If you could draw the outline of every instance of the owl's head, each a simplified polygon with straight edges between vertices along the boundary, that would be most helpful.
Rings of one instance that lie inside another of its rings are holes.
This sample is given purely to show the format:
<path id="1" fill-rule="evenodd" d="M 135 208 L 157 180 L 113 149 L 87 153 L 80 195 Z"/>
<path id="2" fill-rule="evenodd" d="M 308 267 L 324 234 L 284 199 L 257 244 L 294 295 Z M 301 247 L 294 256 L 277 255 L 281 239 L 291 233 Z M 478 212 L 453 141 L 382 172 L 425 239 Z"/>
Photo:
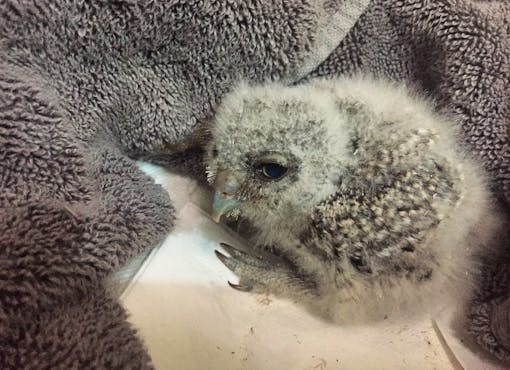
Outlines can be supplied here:
<path id="1" fill-rule="evenodd" d="M 207 159 L 208 177 L 216 192 L 213 207 L 214 218 L 218 221 L 221 215 L 239 213 L 257 223 L 274 223 L 273 228 L 279 227 L 278 220 L 285 220 L 285 227 L 297 227 L 312 213 L 313 207 L 335 192 L 337 182 L 343 170 L 352 160 L 349 148 L 350 143 L 347 120 L 337 108 L 331 95 L 313 87 L 288 87 L 277 84 L 271 84 L 260 87 L 241 86 L 225 97 L 216 114 L 212 130 L 213 138 L 209 146 Z"/>

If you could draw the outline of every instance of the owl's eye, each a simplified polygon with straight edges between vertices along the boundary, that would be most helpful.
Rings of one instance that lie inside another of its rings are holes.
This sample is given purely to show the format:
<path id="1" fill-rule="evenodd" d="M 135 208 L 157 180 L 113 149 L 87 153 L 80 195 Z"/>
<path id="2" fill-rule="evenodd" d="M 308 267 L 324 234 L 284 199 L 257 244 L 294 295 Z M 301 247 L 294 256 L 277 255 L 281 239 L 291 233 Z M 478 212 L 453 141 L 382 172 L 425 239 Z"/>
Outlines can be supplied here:
<path id="1" fill-rule="evenodd" d="M 278 163 L 274 162 L 261 162 L 263 163 L 258 163 L 255 167 L 256 172 L 261 179 L 266 180 L 278 180 L 282 178 L 287 172 L 288 168 Z"/>

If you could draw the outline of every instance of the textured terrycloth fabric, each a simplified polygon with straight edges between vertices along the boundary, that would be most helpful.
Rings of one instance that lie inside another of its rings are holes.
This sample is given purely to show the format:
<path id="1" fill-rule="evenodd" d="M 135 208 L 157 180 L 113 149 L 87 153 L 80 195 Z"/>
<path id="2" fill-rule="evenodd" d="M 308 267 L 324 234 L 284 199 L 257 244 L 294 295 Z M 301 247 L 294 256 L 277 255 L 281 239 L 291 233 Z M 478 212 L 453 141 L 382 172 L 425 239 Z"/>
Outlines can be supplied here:
<path id="1" fill-rule="evenodd" d="M 104 279 L 134 255 L 157 244 L 171 228 L 174 213 L 169 197 L 138 170 L 130 157 L 167 154 L 193 146 L 193 128 L 207 122 L 222 95 L 239 79 L 257 80 L 282 79 L 291 82 L 310 77 L 348 73 L 361 70 L 397 79 L 408 79 L 437 98 L 442 109 L 459 114 L 467 141 L 493 176 L 496 192 L 510 200 L 509 128 L 510 124 L 510 80 L 508 9 L 507 1 L 443 0 L 373 0 L 367 5 L 365 0 L 183 0 L 179 1 L 93 0 L 5 0 L 0 3 L 0 369 L 79 368 L 151 368 L 150 360 L 141 342 L 125 321 L 125 314 L 103 287 Z M 471 309 L 471 329 L 478 341 L 501 359 L 510 359 L 510 342 L 502 324 L 508 325 L 509 269 L 510 259 L 499 258 L 488 270 L 480 295 Z M 173 161 L 182 167 L 183 161 L 174 156 Z"/>
<path id="2" fill-rule="evenodd" d="M 222 94 L 238 79 L 296 79 L 306 74 L 328 55 L 352 26 L 363 9 L 363 1 L 333 3 L 326 1 L 231 1 L 33 0 L 5 0 L 0 3 L 0 369 L 70 369 L 77 368 L 132 369 L 151 368 L 150 360 L 142 344 L 125 320 L 125 314 L 104 287 L 106 278 L 130 258 L 160 242 L 173 225 L 173 209 L 168 195 L 139 170 L 130 157 L 180 150 L 194 128 L 209 117 Z"/>

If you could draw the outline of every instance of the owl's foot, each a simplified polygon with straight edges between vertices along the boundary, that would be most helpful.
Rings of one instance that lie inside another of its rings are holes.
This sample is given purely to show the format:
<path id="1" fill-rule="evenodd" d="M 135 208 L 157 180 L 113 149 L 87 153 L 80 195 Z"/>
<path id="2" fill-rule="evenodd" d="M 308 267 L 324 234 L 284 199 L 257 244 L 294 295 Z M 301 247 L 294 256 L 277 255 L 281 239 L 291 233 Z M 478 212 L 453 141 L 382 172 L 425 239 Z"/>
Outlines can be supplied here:
<path id="1" fill-rule="evenodd" d="M 287 260 L 279 259 L 274 261 L 239 250 L 225 243 L 221 243 L 222 248 L 226 250 L 230 257 L 215 249 L 216 255 L 221 262 L 235 274 L 239 277 L 239 284 L 228 283 L 233 288 L 244 292 L 251 291 L 259 293 L 270 293 L 280 295 L 295 295 L 291 293 L 298 293 L 303 294 L 303 290 L 311 290 L 313 284 L 303 278 L 294 267 Z"/>

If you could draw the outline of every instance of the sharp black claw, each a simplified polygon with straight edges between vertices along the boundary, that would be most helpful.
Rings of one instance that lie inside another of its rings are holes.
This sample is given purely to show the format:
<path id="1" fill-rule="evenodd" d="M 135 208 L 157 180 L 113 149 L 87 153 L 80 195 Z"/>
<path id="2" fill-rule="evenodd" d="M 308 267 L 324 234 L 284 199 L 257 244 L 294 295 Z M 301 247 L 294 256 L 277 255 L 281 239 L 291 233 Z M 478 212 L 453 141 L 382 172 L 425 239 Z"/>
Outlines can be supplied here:
<path id="1" fill-rule="evenodd" d="M 234 284 L 229 281 L 228 282 L 229 286 L 233 288 L 234 289 L 244 292 L 248 292 L 252 290 L 252 287 L 243 285 Z"/>
<path id="2" fill-rule="evenodd" d="M 230 245 L 226 243 L 222 242 L 220 242 L 220 246 L 226 250 L 227 250 L 227 252 L 231 250 L 236 250 L 237 252 L 237 249 Z"/>
<path id="3" fill-rule="evenodd" d="M 221 242 L 220 241 L 220 246 L 228 252 L 232 257 L 246 255 L 246 253 L 240 250 L 239 250 L 232 246 L 228 244 Z"/>
<path id="4" fill-rule="evenodd" d="M 220 261 L 224 264 L 227 265 L 229 258 L 229 257 L 220 252 L 221 251 L 215 250 L 215 254 Z"/>

